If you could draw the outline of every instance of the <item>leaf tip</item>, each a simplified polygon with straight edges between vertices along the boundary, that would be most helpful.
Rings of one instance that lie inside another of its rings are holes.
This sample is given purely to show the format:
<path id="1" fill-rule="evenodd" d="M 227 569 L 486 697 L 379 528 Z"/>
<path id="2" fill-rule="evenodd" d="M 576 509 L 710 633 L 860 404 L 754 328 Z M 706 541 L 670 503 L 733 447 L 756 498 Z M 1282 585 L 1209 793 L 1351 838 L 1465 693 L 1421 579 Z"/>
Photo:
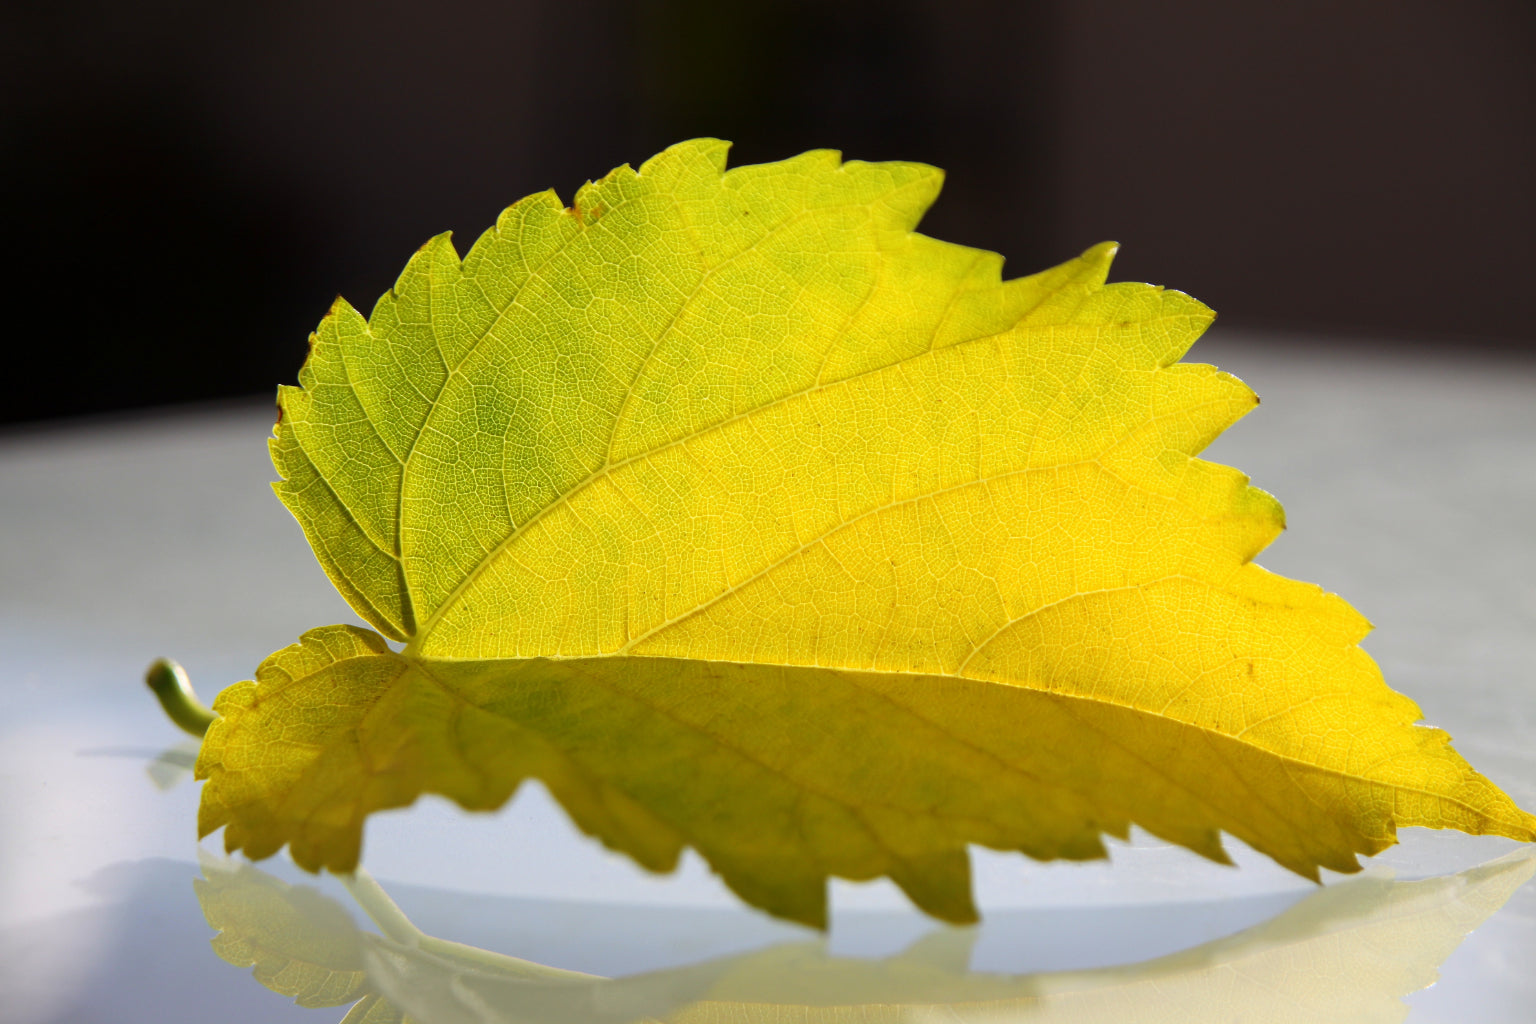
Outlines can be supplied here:
<path id="1" fill-rule="evenodd" d="M 444 247 L 452 248 L 452 230 L 446 230 L 430 237 L 417 248 L 417 254 L 424 254 L 431 253 Z"/>
<path id="2" fill-rule="evenodd" d="M 968 851 L 961 847 L 904 858 L 891 866 L 888 872 L 890 878 L 920 909 L 934 917 L 952 924 L 965 925 L 977 923 L 980 918 L 973 898 L 970 860 Z"/>
<path id="3" fill-rule="evenodd" d="M 1079 258 L 1088 263 L 1102 263 L 1106 268 L 1111 265 L 1121 248 L 1121 243 L 1113 240 L 1106 240 L 1092 246 L 1081 254 Z"/>
<path id="4" fill-rule="evenodd" d="M 1212 830 L 1205 846 L 1200 852 L 1208 859 L 1215 863 L 1229 867 L 1236 867 L 1235 863 L 1226 849 L 1221 837 L 1221 833 L 1217 830 Z"/>
<path id="5" fill-rule="evenodd" d="M 328 307 L 322 321 L 344 314 L 353 308 L 341 293 L 337 293 Z M 310 335 L 311 347 L 315 344 L 317 334 L 313 331 Z"/>
<path id="6" fill-rule="evenodd" d="M 699 137 L 674 144 L 642 163 L 637 173 L 641 176 L 666 174 L 680 165 L 699 164 L 712 168 L 716 175 L 724 174 L 731 142 L 711 137 Z"/>

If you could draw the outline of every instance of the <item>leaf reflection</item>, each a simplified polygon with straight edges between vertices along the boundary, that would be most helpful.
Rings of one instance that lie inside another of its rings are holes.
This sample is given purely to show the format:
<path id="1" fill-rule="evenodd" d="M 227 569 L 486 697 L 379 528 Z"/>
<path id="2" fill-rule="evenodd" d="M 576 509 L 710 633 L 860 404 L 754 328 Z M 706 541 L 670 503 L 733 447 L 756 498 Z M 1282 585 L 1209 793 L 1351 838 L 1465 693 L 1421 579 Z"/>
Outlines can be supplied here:
<path id="1" fill-rule="evenodd" d="M 1158 959 L 1114 968 L 1013 975 L 969 971 L 966 967 L 978 930 L 939 929 L 896 956 L 878 961 L 832 955 L 821 940 L 776 945 L 743 955 L 613 979 L 564 971 L 421 934 L 369 878 L 358 879 L 352 893 L 385 934 L 362 932 L 338 903 L 312 889 L 290 886 L 250 866 L 206 857 L 196 891 L 209 924 L 221 932 L 212 942 L 222 959 L 251 968 L 260 983 L 309 1007 L 352 1005 L 344 1024 L 428 1021 L 435 1024 L 616 1024 L 640 1020 L 687 1024 L 796 1024 L 955 1021 L 1104 1022 L 1151 1019 L 1348 1022 L 1400 1021 L 1408 1011 L 1401 998 L 1432 983 L 1443 960 L 1536 872 L 1536 851 L 1522 851 L 1457 874 L 1406 883 L 1371 877 L 1330 885 L 1257 927 Z"/>

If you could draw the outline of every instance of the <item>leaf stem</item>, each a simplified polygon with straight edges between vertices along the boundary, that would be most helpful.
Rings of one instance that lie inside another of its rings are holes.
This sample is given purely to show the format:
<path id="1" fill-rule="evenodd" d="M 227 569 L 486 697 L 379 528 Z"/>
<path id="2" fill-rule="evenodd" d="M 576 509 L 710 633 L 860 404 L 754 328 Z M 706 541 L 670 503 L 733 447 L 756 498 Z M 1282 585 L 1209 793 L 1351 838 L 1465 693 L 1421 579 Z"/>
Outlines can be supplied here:
<path id="1" fill-rule="evenodd" d="M 203 737 L 217 716 L 199 700 L 184 669 L 173 660 L 162 658 L 155 661 L 146 672 L 145 682 L 154 693 L 168 717 L 186 732 L 198 738 Z"/>

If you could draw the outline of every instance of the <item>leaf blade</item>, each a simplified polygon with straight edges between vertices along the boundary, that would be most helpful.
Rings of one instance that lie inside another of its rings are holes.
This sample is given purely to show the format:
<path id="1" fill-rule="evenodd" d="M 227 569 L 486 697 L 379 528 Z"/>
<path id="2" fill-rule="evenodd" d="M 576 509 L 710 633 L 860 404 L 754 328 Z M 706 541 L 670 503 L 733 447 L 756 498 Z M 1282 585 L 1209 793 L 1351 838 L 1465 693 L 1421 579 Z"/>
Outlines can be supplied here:
<path id="1" fill-rule="evenodd" d="M 724 143 L 697 139 L 582 188 L 569 210 L 548 192 L 515 203 L 460 261 L 446 235 L 426 244 L 367 321 L 341 301 L 324 321 L 271 444 L 284 498 L 344 597 L 404 653 L 364 630 L 315 630 L 225 696 L 198 766 L 207 786 L 199 826 L 260 857 L 289 844 L 301 865 L 346 870 L 356 863 L 365 816 L 436 791 L 477 809 L 501 805 L 525 776 L 543 779 L 583 829 L 661 871 L 693 844 L 748 901 L 801 921 L 823 923 L 825 878 L 892 876 L 924 910 L 953 921 L 973 918 L 964 847 L 975 841 L 1044 858 L 1102 855 L 1099 833 L 1124 834 L 1131 821 L 1218 860 L 1223 829 L 1299 871 L 1351 870 L 1409 823 L 1533 838 L 1533 820 L 1453 753 L 1358 647 L 1370 624 L 1339 598 L 1251 563 L 1285 526 L 1281 506 L 1238 471 L 1197 458 L 1207 443 L 1258 403 L 1249 387 L 1212 367 L 1178 362 L 1214 315 L 1190 296 L 1141 284 L 1105 284 L 1113 244 L 1031 277 L 1002 282 L 1001 259 L 914 232 L 942 177 L 926 165 L 841 163 L 834 152 L 726 171 Z M 986 703 L 1060 764 L 1028 761 L 1031 783 L 953 823 L 935 810 L 997 787 L 974 762 Z M 638 699 L 673 678 L 692 681 L 666 707 L 735 722 L 741 735 L 701 737 Z M 550 707 L 587 692 L 586 722 L 527 720 L 529 693 Z M 815 735 L 834 735 L 818 781 L 792 763 Z M 782 698 L 752 713 L 718 681 Z M 883 750 L 928 767 L 881 780 Z M 881 722 L 882 745 L 823 718 Z M 723 764 L 712 774 L 678 770 L 680 751 Z M 751 753 L 730 745 L 762 727 L 778 738 Z M 461 749 L 466 728 L 495 739 L 476 757 Z M 892 712 L 892 686 L 928 713 Z M 655 736 L 648 759 L 633 754 L 635 736 Z M 881 693 L 872 712 L 853 692 Z M 1038 732 L 1048 719 L 1069 743 Z"/>

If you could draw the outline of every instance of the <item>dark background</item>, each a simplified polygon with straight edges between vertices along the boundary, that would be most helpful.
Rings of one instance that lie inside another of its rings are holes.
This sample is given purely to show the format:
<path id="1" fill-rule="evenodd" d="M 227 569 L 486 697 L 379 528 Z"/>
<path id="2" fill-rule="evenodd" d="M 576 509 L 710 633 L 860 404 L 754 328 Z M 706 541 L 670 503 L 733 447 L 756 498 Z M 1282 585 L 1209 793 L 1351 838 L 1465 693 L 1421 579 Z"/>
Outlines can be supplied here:
<path id="1" fill-rule="evenodd" d="M 840 148 L 849 158 L 926 160 L 949 170 L 945 194 L 924 225 L 929 234 L 1005 253 L 1011 274 L 1028 273 L 1109 237 L 1125 244 L 1116 275 L 1181 287 L 1220 310 L 1224 322 L 1397 344 L 1536 347 L 1531 280 L 1536 276 L 1536 4 L 1526 0 L 1294 0 L 1280 5 L 1207 0 L 853 0 L 267 1 L 256 5 L 184 0 L 8 0 L 0 12 L 0 189 L 5 247 L 4 422 L 261 392 L 294 379 L 308 332 L 339 292 L 366 311 L 421 241 L 450 227 L 464 249 L 515 198 L 553 185 L 567 200 L 580 182 L 696 134 L 736 140 L 735 163 L 777 159 L 813 147 Z"/>

